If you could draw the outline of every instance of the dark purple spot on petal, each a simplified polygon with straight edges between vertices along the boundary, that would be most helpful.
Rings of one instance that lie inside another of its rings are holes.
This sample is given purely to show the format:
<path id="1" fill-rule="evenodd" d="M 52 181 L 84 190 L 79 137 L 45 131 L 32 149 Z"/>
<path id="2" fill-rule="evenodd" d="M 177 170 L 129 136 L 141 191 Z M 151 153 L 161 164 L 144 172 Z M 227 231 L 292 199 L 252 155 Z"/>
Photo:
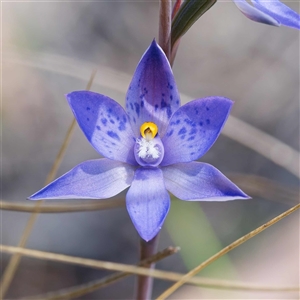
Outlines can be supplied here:
<path id="1" fill-rule="evenodd" d="M 90 108 L 91 107 L 86 107 L 86 111 L 87 109 L 89 112 Z"/>
<path id="2" fill-rule="evenodd" d="M 172 134 L 173 134 L 174 130 L 172 130 L 170 131 L 166 134 L 169 138 Z"/>
<path id="3" fill-rule="evenodd" d="M 194 155 L 195 153 L 196 152 L 191 152 L 190 155 Z"/>
<path id="4" fill-rule="evenodd" d="M 206 107 L 206 110 L 209 111 L 209 107 Z"/>
<path id="5" fill-rule="evenodd" d="M 157 111 L 158 107 L 157 103 L 155 106 L 155 111 Z"/>
<path id="6" fill-rule="evenodd" d="M 172 115 L 172 111 L 170 106 L 168 106 L 167 109 L 167 115 L 169 119 L 170 119 Z"/>
<path id="7" fill-rule="evenodd" d="M 185 139 L 185 135 L 181 135 L 181 139 L 184 140 Z"/>
<path id="8" fill-rule="evenodd" d="M 88 121 L 91 119 L 87 118 L 87 122 Z"/>
<path id="9" fill-rule="evenodd" d="M 101 130 L 100 126 L 96 125 L 98 126 L 96 126 L 97 130 Z"/>
<path id="10" fill-rule="evenodd" d="M 167 103 L 163 98 L 161 101 L 161 106 L 162 110 L 163 108 L 167 107 Z"/>
<path id="11" fill-rule="evenodd" d="M 173 87 L 168 81 L 167 87 L 171 89 L 172 91 Z"/>
<path id="12" fill-rule="evenodd" d="M 131 110 L 134 110 L 133 104 L 131 102 L 130 105 Z"/>
<path id="13" fill-rule="evenodd" d="M 178 133 L 180 135 L 182 135 L 186 133 L 187 131 L 185 127 L 182 127 Z"/>
<path id="14" fill-rule="evenodd" d="M 191 141 L 195 139 L 195 136 L 191 136 L 190 139 L 189 137 L 187 141 Z"/>
<path id="15" fill-rule="evenodd" d="M 107 133 L 110 137 L 119 141 L 120 141 L 120 139 L 118 135 L 118 134 L 113 131 L 107 131 Z"/>
<path id="16" fill-rule="evenodd" d="M 142 109 L 144 106 L 144 101 L 142 100 L 140 105 Z"/>
<path id="17" fill-rule="evenodd" d="M 206 119 L 206 124 L 209 125 L 210 123 L 210 119 Z"/>
<path id="18" fill-rule="evenodd" d="M 179 104 L 179 100 L 176 100 L 176 104 L 178 105 Z"/>
<path id="19" fill-rule="evenodd" d="M 107 122 L 107 119 L 106 118 L 102 118 L 101 120 L 102 124 L 106 126 Z"/>
<path id="20" fill-rule="evenodd" d="M 120 122 L 119 125 L 118 130 L 123 131 L 127 128 L 126 127 L 124 123 L 125 122 Z"/>
<path id="21" fill-rule="evenodd" d="M 110 119 L 110 123 L 115 124 L 114 120 Z"/>
<path id="22" fill-rule="evenodd" d="M 187 118 L 183 120 L 185 121 L 184 122 L 193 127 L 197 126 L 195 125 L 197 124 L 193 121 Z"/>
<path id="23" fill-rule="evenodd" d="M 173 96 L 171 94 L 170 96 L 170 100 L 172 101 L 173 100 Z"/>
<path id="24" fill-rule="evenodd" d="M 135 102 L 134 104 L 135 106 L 135 110 L 138 116 L 139 116 L 140 110 L 139 104 Z"/>
<path id="25" fill-rule="evenodd" d="M 199 125 L 202 126 L 203 126 L 203 122 L 199 122 Z"/>
<path id="26" fill-rule="evenodd" d="M 197 133 L 197 129 L 196 128 L 192 128 L 189 133 L 189 135 L 192 135 Z"/>

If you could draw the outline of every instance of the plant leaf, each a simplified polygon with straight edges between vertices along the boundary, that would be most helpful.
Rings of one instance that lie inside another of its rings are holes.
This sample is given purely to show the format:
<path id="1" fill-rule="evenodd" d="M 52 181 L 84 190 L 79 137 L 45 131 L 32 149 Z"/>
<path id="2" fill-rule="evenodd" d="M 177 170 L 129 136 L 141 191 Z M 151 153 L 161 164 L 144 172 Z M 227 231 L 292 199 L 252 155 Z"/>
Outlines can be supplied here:
<path id="1" fill-rule="evenodd" d="M 172 48 L 176 41 L 187 32 L 190 27 L 207 11 L 215 4 L 217 0 L 186 0 L 181 6 L 175 17 L 172 22 L 171 37 L 171 42 Z"/>

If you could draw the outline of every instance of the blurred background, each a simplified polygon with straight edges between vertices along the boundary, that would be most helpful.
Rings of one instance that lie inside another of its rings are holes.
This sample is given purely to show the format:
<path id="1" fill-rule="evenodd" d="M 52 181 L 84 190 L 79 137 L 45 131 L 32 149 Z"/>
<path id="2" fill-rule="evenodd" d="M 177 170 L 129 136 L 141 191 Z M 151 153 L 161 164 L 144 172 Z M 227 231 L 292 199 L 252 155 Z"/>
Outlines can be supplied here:
<path id="1" fill-rule="evenodd" d="M 72 120 L 72 114 L 64 97 L 71 90 L 84 90 L 94 68 L 98 71 L 91 90 L 107 95 L 124 105 L 125 93 L 138 61 L 153 39 L 158 37 L 159 1 L 101 1 L 89 2 L 67 1 L 45 2 L 7 1 L 2 3 L 2 196 L 5 201 L 27 203 L 26 197 L 43 187 L 44 182 Z M 299 152 L 299 31 L 285 27 L 277 28 L 252 22 L 243 16 L 231 1 L 218 1 L 188 32 L 182 39 L 174 66 L 174 72 L 179 91 L 185 95 L 184 100 L 216 95 L 225 96 L 235 101 L 231 115 L 278 139 Z M 160 250 L 172 244 L 181 247 L 180 253 L 159 262 L 156 268 L 179 272 L 187 272 L 228 244 L 299 202 L 298 178 L 282 167 L 228 136 L 221 135 L 213 147 L 201 160 L 213 164 L 252 196 L 252 200 L 221 203 L 189 203 L 174 199 L 160 238 Z M 108 261 L 136 264 L 138 254 L 138 236 L 124 207 L 102 211 L 52 214 L 40 214 L 28 241 L 28 248 Z M 230 253 L 203 271 L 200 276 L 277 286 L 291 286 L 299 284 L 299 212 L 290 216 Z M 106 271 L 23 257 L 6 297 L 7 299 L 24 298 L 88 282 L 111 273 Z M 173 294 L 170 299 L 298 299 L 298 293 L 243 292 L 206 289 L 186 285 Z M 100 157 L 77 128 L 58 172 L 60 176 L 82 161 Z M 17 246 L 30 214 L 23 212 L 1 211 L 1 244 Z M 115 284 L 77 299 L 133 299 L 134 275 Z M 163 292 L 172 283 L 155 279 L 154 297 Z M 3 273 L 11 255 L 1 254 Z M 299 12 L 299 3 L 289 1 L 288 6 Z M 289 159 L 283 151 L 276 155 L 282 161 Z M 79 201 L 68 200 L 63 202 L 75 204 Z M 123 193 L 116 198 L 125 197 Z"/>

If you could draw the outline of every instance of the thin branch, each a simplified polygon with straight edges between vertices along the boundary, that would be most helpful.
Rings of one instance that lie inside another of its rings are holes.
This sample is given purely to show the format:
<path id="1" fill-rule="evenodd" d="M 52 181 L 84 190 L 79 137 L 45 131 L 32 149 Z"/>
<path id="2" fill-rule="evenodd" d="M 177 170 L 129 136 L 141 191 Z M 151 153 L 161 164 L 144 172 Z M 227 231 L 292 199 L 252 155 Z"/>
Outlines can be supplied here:
<path id="1" fill-rule="evenodd" d="M 73 298 L 82 296 L 109 285 L 127 277 L 131 275 L 130 273 L 123 272 L 119 272 L 105 277 L 99 280 L 95 280 L 88 283 L 57 291 L 31 297 L 25 299 L 34 299 L 55 300 L 71 299 Z M 144 266 L 161 260 L 167 257 L 176 253 L 180 250 L 178 247 L 169 247 L 161 251 L 154 255 L 140 262 L 137 266 Z"/>
<path id="2" fill-rule="evenodd" d="M 235 117 L 230 115 L 221 133 L 233 140 L 259 153 L 276 164 L 284 168 L 293 174 L 300 178 L 299 171 L 299 160 L 300 156 L 299 152 L 279 140 Z M 32 54 L 27 56 L 23 56 L 12 51 L 3 54 L 3 63 L 10 63 L 22 65 L 39 69 L 50 72 L 84 80 L 84 78 L 91 66 L 90 64 L 63 56 L 46 53 L 36 55 Z M 122 93 L 125 93 L 131 79 L 130 75 L 107 67 L 101 66 L 104 76 L 98 78 L 96 84 L 106 87 Z M 181 97 L 183 103 L 190 101 L 192 97 L 182 94 Z M 281 153 L 285 153 L 284 157 Z"/>
<path id="3" fill-rule="evenodd" d="M 39 213 L 60 213 L 73 212 L 90 211 L 103 210 L 115 208 L 124 207 L 125 206 L 125 202 L 123 198 L 112 200 L 103 200 L 103 199 L 95 201 L 83 201 L 82 203 L 66 204 L 55 204 L 57 205 L 49 204 L 45 204 L 39 208 Z M 7 201 L 0 201 L 0 209 L 5 210 L 25 212 L 33 212 L 36 208 L 32 205 L 28 204 L 18 203 Z"/>
<path id="4" fill-rule="evenodd" d="M 165 53 L 168 59 L 170 59 L 171 47 L 171 39 L 170 41 L 171 33 L 171 25 L 172 21 L 171 17 L 172 13 L 172 4 L 171 0 L 160 0 L 160 4 L 159 23 L 159 44 Z"/>
<path id="5" fill-rule="evenodd" d="M 159 270 L 156 269 L 150 270 L 146 268 L 123 264 L 76 257 L 60 254 L 16 247 L 4 245 L 0 244 L 0 251 L 6 253 L 19 253 L 25 256 L 32 257 L 38 259 L 42 259 L 85 266 L 97 269 L 104 269 L 114 271 L 128 272 L 126 273 L 149 276 L 159 279 L 173 281 L 181 280 L 184 274 Z M 186 282 L 192 284 L 208 288 L 227 289 L 232 289 L 250 291 L 268 291 L 291 292 L 299 291 L 299 287 L 269 287 L 253 284 L 249 285 L 241 282 L 234 282 L 223 280 L 218 280 L 196 277 L 188 278 Z"/>
<path id="6" fill-rule="evenodd" d="M 67 133 L 62 145 L 57 155 L 50 171 L 45 181 L 45 185 L 49 183 L 54 179 L 71 139 L 76 123 L 75 119 L 73 119 Z M 1 284 L 0 288 L 2 297 L 3 299 L 8 289 L 16 271 L 19 264 L 21 258 L 21 254 L 17 254 L 13 255 L 8 264 L 5 270 L 1 280 Z M 31 215 L 26 225 L 20 240 L 17 247 L 25 247 L 35 222 L 39 213 L 39 209 L 41 208 L 43 201 L 37 201 L 37 202 L 34 208 L 34 212 Z M 86 89 L 89 90 L 92 84 L 94 78 L 96 74 L 96 70 L 94 70 L 91 75 L 88 83 Z"/>
<path id="7" fill-rule="evenodd" d="M 186 274 L 177 282 L 158 297 L 157 300 L 164 300 L 173 293 L 190 279 L 206 267 L 221 257 L 242 244 L 276 223 L 300 208 L 300 204 L 297 205 L 288 210 L 274 218 L 268 222 L 259 227 L 247 234 L 232 243 L 214 255 Z"/>

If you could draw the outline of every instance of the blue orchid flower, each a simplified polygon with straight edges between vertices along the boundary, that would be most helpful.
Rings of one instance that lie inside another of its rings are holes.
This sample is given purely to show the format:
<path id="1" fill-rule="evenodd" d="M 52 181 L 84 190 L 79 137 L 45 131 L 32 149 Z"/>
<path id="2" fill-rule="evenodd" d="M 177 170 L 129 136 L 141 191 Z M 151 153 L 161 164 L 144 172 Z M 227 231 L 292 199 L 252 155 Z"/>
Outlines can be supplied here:
<path id="1" fill-rule="evenodd" d="M 195 161 L 206 153 L 216 140 L 227 118 L 233 102 L 225 97 L 210 97 L 192 101 L 180 107 L 180 98 L 170 65 L 162 50 L 154 40 L 143 56 L 138 65 L 127 93 L 125 110 L 115 101 L 104 95 L 87 91 L 75 91 L 66 96 L 78 124 L 93 147 L 105 158 L 87 161 L 80 164 L 30 197 L 29 200 L 73 198 L 102 199 L 112 197 L 129 187 L 126 197 L 126 206 L 132 221 L 140 236 L 147 242 L 156 236 L 162 226 L 170 207 L 170 197 L 168 191 L 180 199 L 190 201 L 223 201 L 239 199 L 248 199 L 249 197 L 212 165 Z"/>
<path id="2" fill-rule="evenodd" d="M 245 0 L 233 0 L 236 5 L 243 14 L 250 19 L 254 21 L 270 25 L 277 26 L 283 25 L 286 26 L 298 29 L 300 29 L 300 18 L 299 14 L 294 11 L 284 4 L 277 0 L 251 0 L 253 7 Z"/>

